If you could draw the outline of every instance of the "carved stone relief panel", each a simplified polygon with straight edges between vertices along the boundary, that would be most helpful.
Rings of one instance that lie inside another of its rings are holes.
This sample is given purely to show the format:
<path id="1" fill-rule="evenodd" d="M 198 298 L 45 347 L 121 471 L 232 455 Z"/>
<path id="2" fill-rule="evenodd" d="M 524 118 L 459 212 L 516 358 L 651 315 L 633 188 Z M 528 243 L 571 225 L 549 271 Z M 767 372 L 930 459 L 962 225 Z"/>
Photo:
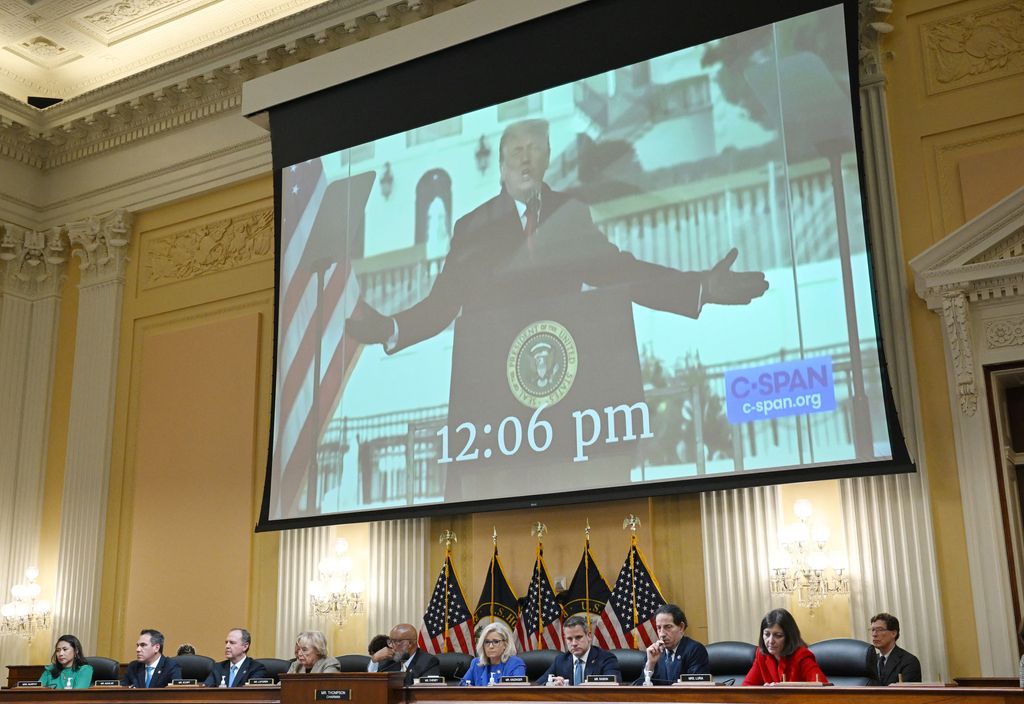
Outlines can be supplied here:
<path id="1" fill-rule="evenodd" d="M 210 222 L 183 230 L 144 239 L 141 253 L 140 284 L 141 289 L 149 289 L 239 267 L 272 257 L 274 241 L 274 220 L 272 208 L 263 208 L 256 211 Z"/>
<path id="2" fill-rule="evenodd" d="M 927 90 L 930 95 L 1005 77 L 1024 71 L 1024 0 L 1010 0 L 989 5 L 973 11 L 934 21 L 921 26 L 921 33 Z"/>
<path id="3" fill-rule="evenodd" d="M 987 321 L 985 325 L 985 337 L 988 348 L 993 349 L 1018 346 L 1024 346 L 1024 316 L 1010 316 Z"/>

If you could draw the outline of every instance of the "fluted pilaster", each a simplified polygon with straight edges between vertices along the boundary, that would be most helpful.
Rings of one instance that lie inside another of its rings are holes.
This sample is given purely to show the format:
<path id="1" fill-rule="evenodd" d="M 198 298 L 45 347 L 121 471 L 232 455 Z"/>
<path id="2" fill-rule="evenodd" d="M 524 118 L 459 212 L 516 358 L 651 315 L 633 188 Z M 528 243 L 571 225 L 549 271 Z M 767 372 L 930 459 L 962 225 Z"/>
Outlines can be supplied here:
<path id="1" fill-rule="evenodd" d="M 408 622 L 418 626 L 425 608 L 424 586 L 427 582 L 427 570 L 426 557 L 429 553 L 428 518 L 375 522 L 370 524 L 370 576 L 367 595 L 369 604 L 368 627 L 370 634 L 388 633 L 395 624 Z"/>
<path id="2" fill-rule="evenodd" d="M 773 603 L 769 586 L 769 570 L 770 546 L 775 544 L 780 524 L 778 492 L 773 485 L 753 488 L 708 492 L 701 494 L 702 521 L 706 576 L 706 588 L 709 642 L 731 640 L 751 642 L 751 624 L 757 624 L 770 608 L 787 605 L 784 598 Z"/>
<path id="3" fill-rule="evenodd" d="M 308 584 L 316 573 L 319 562 L 327 553 L 330 545 L 330 527 L 317 527 L 307 529 L 282 531 L 280 537 L 277 616 L 275 655 L 281 658 L 293 658 L 295 637 L 299 632 L 314 627 L 314 618 L 310 613 Z"/>
<path id="4" fill-rule="evenodd" d="M 2 299 L 0 318 L 0 424 L 5 439 L 0 444 L 0 503 L 0 554 L 7 556 L 0 563 L 0 594 L 6 602 L 11 585 L 22 581 L 26 568 L 37 564 L 45 474 L 54 360 L 59 312 L 59 289 L 66 261 L 66 253 L 59 229 L 39 233 L 11 225 L 0 225 L 0 292 Z M 0 639 L 0 663 L 20 661 L 25 657 L 25 644 L 18 639 Z M 52 595 L 44 592 L 42 598 L 49 599 Z"/>
<path id="5" fill-rule="evenodd" d="M 104 217 L 92 217 L 66 226 L 74 254 L 80 258 L 81 277 L 63 490 L 54 629 L 77 634 L 88 648 L 96 643 L 103 554 L 121 311 L 130 217 L 125 211 L 116 211 Z"/>

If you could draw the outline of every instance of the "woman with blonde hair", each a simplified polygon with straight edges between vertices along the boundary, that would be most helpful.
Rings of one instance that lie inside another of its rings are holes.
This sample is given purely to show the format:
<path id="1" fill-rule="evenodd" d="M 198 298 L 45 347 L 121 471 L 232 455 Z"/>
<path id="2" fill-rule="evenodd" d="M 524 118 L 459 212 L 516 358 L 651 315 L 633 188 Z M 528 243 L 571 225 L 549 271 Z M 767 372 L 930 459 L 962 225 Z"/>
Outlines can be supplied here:
<path id="1" fill-rule="evenodd" d="M 493 621 L 482 629 L 477 644 L 477 657 L 460 682 L 460 686 L 485 686 L 498 683 L 502 677 L 513 676 L 523 676 L 527 673 L 524 661 L 516 656 L 516 647 L 510 630 L 503 622 Z"/>
<path id="2" fill-rule="evenodd" d="M 326 636 L 320 631 L 303 631 L 297 637 L 295 643 L 295 660 L 288 669 L 287 673 L 311 673 L 340 672 L 340 665 L 336 658 L 327 655 Z"/>

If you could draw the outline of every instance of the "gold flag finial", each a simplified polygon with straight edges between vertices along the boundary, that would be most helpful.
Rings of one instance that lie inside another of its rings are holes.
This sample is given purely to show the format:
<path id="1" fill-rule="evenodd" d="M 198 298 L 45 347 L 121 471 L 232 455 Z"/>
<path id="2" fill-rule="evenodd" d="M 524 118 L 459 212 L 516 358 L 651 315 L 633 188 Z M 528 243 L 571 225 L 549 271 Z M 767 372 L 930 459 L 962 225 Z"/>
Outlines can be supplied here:
<path id="1" fill-rule="evenodd" d="M 589 540 L 590 535 L 591 531 L 591 527 L 589 523 L 589 516 L 586 520 L 585 535 L 588 540 Z"/>
<path id="2" fill-rule="evenodd" d="M 439 543 L 444 543 L 446 548 L 446 549 L 450 548 L 451 544 L 457 541 L 457 537 L 455 532 L 449 529 L 445 529 L 441 534 L 439 538 Z"/>
<path id="3" fill-rule="evenodd" d="M 633 514 L 630 514 L 624 519 L 622 527 L 624 531 L 628 527 L 634 535 L 637 531 L 641 524 L 641 522 L 639 518 Z"/>
<path id="4" fill-rule="evenodd" d="M 539 521 L 534 523 L 531 529 L 531 536 L 536 535 L 538 539 L 542 539 L 544 535 L 548 532 L 545 524 Z"/>
<path id="5" fill-rule="evenodd" d="M 496 526 L 492 526 L 492 540 L 494 545 L 496 545 L 497 539 L 497 537 Z"/>

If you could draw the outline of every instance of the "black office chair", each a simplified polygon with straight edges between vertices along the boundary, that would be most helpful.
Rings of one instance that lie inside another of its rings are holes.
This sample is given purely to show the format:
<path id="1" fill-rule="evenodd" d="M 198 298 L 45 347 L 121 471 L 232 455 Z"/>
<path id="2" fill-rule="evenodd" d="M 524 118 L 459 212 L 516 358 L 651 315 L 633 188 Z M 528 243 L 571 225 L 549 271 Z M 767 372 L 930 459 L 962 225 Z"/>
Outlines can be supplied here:
<path id="1" fill-rule="evenodd" d="M 645 651 L 633 649 L 612 649 L 611 651 L 618 659 L 620 670 L 622 674 L 622 682 L 628 684 L 640 679 L 642 676 L 647 655 Z"/>
<path id="2" fill-rule="evenodd" d="M 181 667 L 181 677 L 184 679 L 196 679 L 199 683 L 203 683 L 209 675 L 212 669 L 214 662 L 212 658 L 201 655 L 182 655 L 172 658 Z"/>
<path id="3" fill-rule="evenodd" d="M 289 668 L 290 664 L 289 660 L 274 658 L 261 658 L 255 660 L 265 667 L 269 676 L 274 678 L 277 683 L 281 674 L 286 673 Z"/>
<path id="4" fill-rule="evenodd" d="M 867 664 L 868 651 L 872 647 L 867 643 L 856 639 L 839 638 L 821 641 L 808 646 L 816 658 L 818 665 L 831 683 L 837 686 L 865 686 L 871 684 L 873 680 L 872 673 L 868 671 Z"/>
<path id="5" fill-rule="evenodd" d="M 353 654 L 337 656 L 341 672 L 366 672 L 371 658 L 367 655 Z"/>
<path id="6" fill-rule="evenodd" d="M 84 657 L 86 661 L 93 669 L 92 683 L 98 680 L 111 680 L 120 679 L 120 666 L 117 660 L 99 656 Z"/>
<path id="7" fill-rule="evenodd" d="M 757 647 L 746 642 L 729 641 L 709 643 L 706 647 L 708 652 L 710 673 L 715 682 L 730 685 L 740 685 L 754 662 Z"/>
<path id="8" fill-rule="evenodd" d="M 460 681 L 462 677 L 470 668 L 475 656 L 463 653 L 439 653 L 436 655 L 440 664 L 440 674 L 445 677 L 446 681 L 450 683 Z"/>
<path id="9" fill-rule="evenodd" d="M 535 681 L 546 672 L 560 651 L 551 649 L 536 650 L 520 653 L 519 656 L 525 662 L 527 678 L 531 681 Z"/>

